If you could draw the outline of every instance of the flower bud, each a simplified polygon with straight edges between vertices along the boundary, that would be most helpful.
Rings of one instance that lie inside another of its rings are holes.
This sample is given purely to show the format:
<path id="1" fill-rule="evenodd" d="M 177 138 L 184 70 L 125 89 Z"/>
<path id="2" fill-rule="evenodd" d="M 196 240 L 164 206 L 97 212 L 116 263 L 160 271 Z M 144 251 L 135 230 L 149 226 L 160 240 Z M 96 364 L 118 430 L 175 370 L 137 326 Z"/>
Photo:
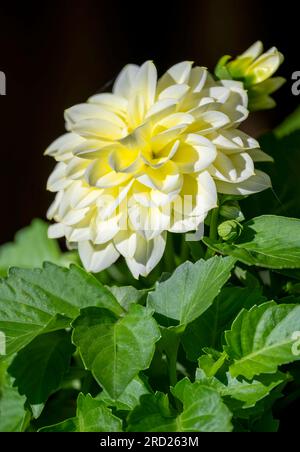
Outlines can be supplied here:
<path id="1" fill-rule="evenodd" d="M 228 220 L 233 220 L 242 221 L 244 220 L 244 216 L 241 210 L 239 205 L 237 201 L 234 201 L 223 204 L 220 208 L 219 215 Z"/>
<path id="2" fill-rule="evenodd" d="M 229 220 L 222 223 L 218 226 L 218 233 L 221 238 L 225 241 L 231 241 L 237 239 L 240 235 L 243 229 L 242 225 L 238 222 L 234 220 Z"/>
<path id="3" fill-rule="evenodd" d="M 221 79 L 230 79 L 242 81 L 245 87 L 248 91 L 249 101 L 249 109 L 252 111 L 272 108 L 276 105 L 274 100 L 269 96 L 274 92 L 281 87 L 285 80 L 281 77 L 271 78 L 283 61 L 284 57 L 275 47 L 270 48 L 267 52 L 263 53 L 263 45 L 261 41 L 257 41 L 248 49 L 236 58 L 232 60 L 230 56 L 225 56 L 220 59 L 215 70 L 215 75 Z"/>

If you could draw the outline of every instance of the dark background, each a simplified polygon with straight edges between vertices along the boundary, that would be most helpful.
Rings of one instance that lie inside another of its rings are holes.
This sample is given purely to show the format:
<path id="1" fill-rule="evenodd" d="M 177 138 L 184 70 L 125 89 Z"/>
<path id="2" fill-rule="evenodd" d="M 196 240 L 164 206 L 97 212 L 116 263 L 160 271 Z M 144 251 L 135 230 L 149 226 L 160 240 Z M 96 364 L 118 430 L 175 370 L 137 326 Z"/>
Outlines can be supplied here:
<path id="1" fill-rule="evenodd" d="M 0 7 L 0 36 L 1 40 L 0 69 L 6 73 L 7 95 L 0 97 L 1 167 L 0 189 L 1 203 L 0 242 L 11 240 L 16 230 L 28 224 L 33 217 L 43 217 L 54 195 L 45 190 L 46 180 L 54 165 L 54 160 L 43 156 L 44 149 L 58 136 L 64 132 L 63 109 L 77 103 L 82 102 L 114 77 L 127 62 L 141 63 L 147 59 L 153 59 L 160 72 L 177 62 L 188 59 L 212 69 L 219 57 L 225 54 L 239 54 L 257 39 L 263 40 L 266 48 L 275 45 L 285 54 L 286 60 L 279 73 L 289 79 L 276 98 L 280 107 L 274 111 L 256 114 L 245 128 L 256 136 L 274 126 L 298 105 L 300 99 L 291 95 L 291 73 L 300 69 L 299 42 L 300 5 L 295 2 L 263 2 L 258 0 L 244 1 L 225 0 L 205 1 L 188 0 L 179 2 L 156 1 L 135 3 L 126 1 L 86 1 L 41 2 L 34 4 L 9 1 Z"/>

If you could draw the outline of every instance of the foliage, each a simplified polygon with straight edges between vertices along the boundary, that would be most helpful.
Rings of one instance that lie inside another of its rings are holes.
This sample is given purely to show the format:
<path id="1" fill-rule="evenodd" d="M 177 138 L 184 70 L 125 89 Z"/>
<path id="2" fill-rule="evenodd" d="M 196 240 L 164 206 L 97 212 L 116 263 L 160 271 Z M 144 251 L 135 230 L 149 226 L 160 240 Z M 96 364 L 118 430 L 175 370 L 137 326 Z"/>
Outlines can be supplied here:
<path id="1" fill-rule="evenodd" d="M 276 132 L 261 138 L 263 149 L 272 154 L 275 160 L 271 172 L 277 199 L 270 191 L 242 201 L 237 196 L 223 196 L 202 242 L 187 243 L 177 235 L 172 252 L 148 278 L 142 278 L 134 283 L 121 262 L 110 269 L 93 276 L 77 265 L 76 254 L 61 253 L 58 243 L 46 237 L 46 224 L 38 219 L 17 234 L 15 242 L 0 247 L 0 270 L 3 277 L 0 282 L 0 427 L 0 431 L 81 432 L 123 431 L 172 432 L 274 431 L 280 428 L 280 421 L 288 415 L 290 401 L 298 400 L 300 390 L 300 229 L 299 184 L 295 173 L 300 154 L 300 131 L 294 114 L 291 126 L 287 120 Z M 231 225 L 237 226 L 238 233 L 231 234 Z M 70 401 L 70 410 L 63 410 L 67 405 Z"/>

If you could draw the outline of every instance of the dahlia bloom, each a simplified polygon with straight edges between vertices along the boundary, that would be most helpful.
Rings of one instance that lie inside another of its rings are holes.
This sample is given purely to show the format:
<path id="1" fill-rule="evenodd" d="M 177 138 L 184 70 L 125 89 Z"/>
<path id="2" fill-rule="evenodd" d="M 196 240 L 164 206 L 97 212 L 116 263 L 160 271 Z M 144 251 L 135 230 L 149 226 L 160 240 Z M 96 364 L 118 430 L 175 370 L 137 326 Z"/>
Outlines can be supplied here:
<path id="1" fill-rule="evenodd" d="M 241 122 L 247 118 L 247 94 L 241 82 L 227 81 L 215 81 L 205 68 L 192 66 L 192 62 L 182 62 L 172 67 L 158 80 L 155 65 L 148 61 L 141 66 L 127 65 L 117 77 L 111 93 L 95 94 L 85 103 L 69 108 L 65 113 L 67 133 L 53 142 L 45 152 L 58 162 L 48 181 L 48 190 L 58 193 L 48 212 L 48 217 L 57 223 L 49 227 L 49 237 L 65 237 L 69 246 L 77 248 L 84 266 L 89 271 L 98 272 L 110 266 L 122 255 L 134 277 L 145 276 L 153 269 L 163 255 L 167 231 L 181 233 L 196 231 L 203 222 L 208 212 L 217 206 L 217 192 L 231 194 L 251 194 L 268 188 L 271 182 L 266 174 L 254 169 L 254 162 L 269 159 L 260 149 L 258 142 L 237 129 Z"/>

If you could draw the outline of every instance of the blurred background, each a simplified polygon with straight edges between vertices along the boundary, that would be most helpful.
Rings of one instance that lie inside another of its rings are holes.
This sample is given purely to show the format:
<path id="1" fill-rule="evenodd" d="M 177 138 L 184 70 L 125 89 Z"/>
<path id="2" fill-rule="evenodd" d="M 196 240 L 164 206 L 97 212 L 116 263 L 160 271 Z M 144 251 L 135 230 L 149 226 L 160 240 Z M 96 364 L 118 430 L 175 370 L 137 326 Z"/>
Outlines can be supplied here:
<path id="1" fill-rule="evenodd" d="M 11 240 L 16 231 L 29 223 L 33 217 L 44 217 L 53 195 L 45 190 L 47 178 L 54 165 L 54 160 L 43 156 L 44 149 L 64 131 L 63 110 L 68 107 L 83 101 L 113 79 L 127 62 L 140 64 L 147 59 L 153 59 L 161 73 L 176 62 L 187 59 L 212 69 L 221 55 L 226 54 L 236 55 L 240 53 L 256 40 L 261 39 L 267 48 L 275 44 L 284 54 L 286 59 L 278 74 L 287 78 L 287 83 L 275 97 L 280 107 L 273 111 L 255 114 L 246 126 L 246 130 L 257 136 L 271 129 L 298 105 L 300 100 L 291 93 L 291 74 L 300 68 L 300 59 L 296 47 L 299 37 L 300 3 L 297 7 L 295 2 L 273 3 L 256 0 L 250 2 L 233 0 L 141 2 L 139 7 L 127 1 L 58 1 L 44 2 L 30 6 L 30 2 L 7 2 L 1 5 L 0 30 L 1 43 L 0 68 L 6 75 L 7 95 L 0 97 L 1 169 L 0 185 L 2 218 L 0 225 L 0 243 Z"/>

